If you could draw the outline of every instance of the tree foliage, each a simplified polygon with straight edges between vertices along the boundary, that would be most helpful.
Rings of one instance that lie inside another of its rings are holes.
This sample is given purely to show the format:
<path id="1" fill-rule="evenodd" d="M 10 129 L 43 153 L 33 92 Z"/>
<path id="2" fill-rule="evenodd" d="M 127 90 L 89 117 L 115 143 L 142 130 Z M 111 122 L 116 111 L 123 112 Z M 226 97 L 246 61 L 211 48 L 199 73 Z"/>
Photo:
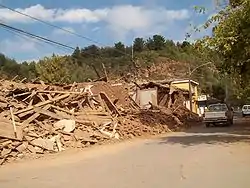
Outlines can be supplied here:
<path id="1" fill-rule="evenodd" d="M 47 82 L 52 83 L 59 83 L 63 82 L 66 83 L 70 81 L 70 67 L 69 62 L 65 61 L 68 60 L 64 57 L 54 55 L 51 57 L 46 57 L 38 62 L 36 67 L 37 69 L 37 71 L 41 79 Z"/>
<path id="2" fill-rule="evenodd" d="M 249 83 L 250 79 L 250 0 L 231 0 L 219 8 L 221 10 L 216 14 L 204 24 L 204 28 L 206 29 L 211 26 L 213 31 L 212 36 L 208 36 L 197 42 L 197 46 L 203 47 L 207 48 L 212 49 L 222 56 L 222 61 L 217 66 L 221 74 L 225 74 L 229 77 L 234 77 L 235 88 L 237 86 L 238 96 L 243 97 L 249 95 L 250 93 Z"/>
<path id="3" fill-rule="evenodd" d="M 133 48 L 135 52 L 142 52 L 144 50 L 145 46 L 145 42 L 143 38 L 135 38 L 134 42 L 133 43 Z"/>

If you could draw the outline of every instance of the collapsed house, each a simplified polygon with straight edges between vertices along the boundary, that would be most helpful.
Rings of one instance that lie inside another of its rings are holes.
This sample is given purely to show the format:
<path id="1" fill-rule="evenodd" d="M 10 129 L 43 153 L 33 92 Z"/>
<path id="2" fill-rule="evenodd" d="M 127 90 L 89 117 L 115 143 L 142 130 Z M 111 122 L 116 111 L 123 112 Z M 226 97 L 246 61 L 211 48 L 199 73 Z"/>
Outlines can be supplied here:
<path id="1" fill-rule="evenodd" d="M 71 148 L 83 148 L 92 145 L 105 143 L 111 140 L 122 140 L 144 135 L 154 135 L 178 130 L 187 126 L 187 120 L 191 117 L 189 112 L 184 105 L 186 91 L 164 85 L 151 82 L 143 84 L 135 84 L 133 88 L 129 84 L 99 82 L 91 83 L 83 83 L 67 85 L 47 85 L 41 81 L 38 83 L 27 83 L 8 81 L 3 80 L 0 85 L 0 164 L 2 164 L 24 158 L 42 156 L 47 153 L 59 152 Z M 195 114 L 192 114 L 193 119 L 197 118 Z"/>
<path id="2" fill-rule="evenodd" d="M 167 81 L 165 82 L 150 82 L 139 84 L 136 83 L 134 89 L 130 94 L 131 95 L 132 95 L 133 100 L 137 102 L 140 106 L 142 108 L 147 109 L 151 107 L 150 103 L 154 105 L 158 105 L 162 107 L 171 108 L 172 106 L 176 106 L 177 102 L 179 106 L 186 106 L 186 103 L 189 99 L 189 91 L 184 89 L 177 88 L 176 86 L 171 85 L 171 82 Z"/>

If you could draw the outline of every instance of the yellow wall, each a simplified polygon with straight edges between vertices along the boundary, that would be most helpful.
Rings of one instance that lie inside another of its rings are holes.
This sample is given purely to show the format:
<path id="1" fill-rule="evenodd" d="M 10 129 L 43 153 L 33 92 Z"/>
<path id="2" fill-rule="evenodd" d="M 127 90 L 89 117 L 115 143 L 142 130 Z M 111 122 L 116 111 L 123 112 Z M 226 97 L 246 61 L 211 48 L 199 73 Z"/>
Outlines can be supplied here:
<path id="1" fill-rule="evenodd" d="M 194 113 L 198 113 L 198 106 L 197 102 L 198 96 L 198 86 L 195 84 L 191 82 L 191 90 L 193 94 L 193 111 Z M 182 89 L 189 90 L 189 83 L 187 82 L 183 82 L 185 83 L 172 83 L 172 85 L 178 88 Z"/>

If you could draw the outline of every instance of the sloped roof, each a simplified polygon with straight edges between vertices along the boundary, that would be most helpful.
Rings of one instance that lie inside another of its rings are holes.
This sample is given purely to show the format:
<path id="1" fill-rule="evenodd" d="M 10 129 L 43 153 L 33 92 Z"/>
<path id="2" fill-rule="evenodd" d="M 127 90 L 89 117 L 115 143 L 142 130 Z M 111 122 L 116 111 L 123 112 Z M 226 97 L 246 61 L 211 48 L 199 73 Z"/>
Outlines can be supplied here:
<path id="1" fill-rule="evenodd" d="M 174 84 L 177 83 L 187 83 L 190 81 L 186 79 L 187 80 L 177 80 L 170 82 Z M 196 85 L 199 85 L 199 83 L 195 81 L 191 80 L 190 79 L 191 83 L 192 83 Z"/>

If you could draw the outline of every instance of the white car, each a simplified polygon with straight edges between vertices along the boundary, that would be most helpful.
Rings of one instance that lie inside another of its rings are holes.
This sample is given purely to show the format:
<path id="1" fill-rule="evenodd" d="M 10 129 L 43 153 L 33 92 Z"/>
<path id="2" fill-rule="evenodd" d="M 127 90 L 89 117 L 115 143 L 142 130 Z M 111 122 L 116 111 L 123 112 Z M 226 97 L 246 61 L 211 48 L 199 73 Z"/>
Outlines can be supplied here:
<path id="1" fill-rule="evenodd" d="M 219 104 L 215 104 L 209 105 L 207 110 L 205 111 L 204 122 L 206 125 L 206 127 L 210 127 L 210 125 L 225 124 L 229 126 L 233 125 L 233 118 L 234 114 L 233 109 L 226 104 L 225 104 L 217 103 Z"/>
<path id="2" fill-rule="evenodd" d="M 250 115 L 250 105 L 244 105 L 242 108 L 242 113 L 243 117 L 248 116 Z"/>

